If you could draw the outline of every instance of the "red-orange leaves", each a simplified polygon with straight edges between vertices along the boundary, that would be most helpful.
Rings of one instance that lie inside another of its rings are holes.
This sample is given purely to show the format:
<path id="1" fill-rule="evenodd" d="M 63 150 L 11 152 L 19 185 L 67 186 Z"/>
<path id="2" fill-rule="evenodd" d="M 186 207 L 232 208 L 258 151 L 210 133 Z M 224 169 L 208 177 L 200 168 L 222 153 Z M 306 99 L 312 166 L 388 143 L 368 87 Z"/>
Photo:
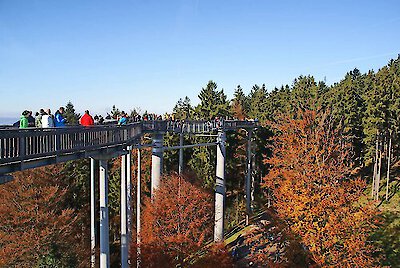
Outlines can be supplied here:
<path id="1" fill-rule="evenodd" d="M 294 234 L 299 235 L 315 261 L 322 266 L 359 267 L 371 267 L 374 263 L 370 255 L 372 248 L 367 242 L 367 238 L 374 226 L 373 219 L 375 212 L 370 206 L 357 203 L 363 194 L 365 182 L 360 179 L 350 177 L 350 172 L 348 160 L 348 146 L 339 134 L 334 131 L 328 120 L 317 120 L 315 112 L 308 111 L 299 114 L 296 120 L 283 116 L 274 125 L 277 134 L 274 140 L 274 156 L 265 161 L 272 167 L 268 175 L 264 178 L 264 187 L 269 189 L 273 192 L 274 206 L 280 217 L 286 221 Z"/>
<path id="2" fill-rule="evenodd" d="M 62 204 L 67 190 L 65 186 L 58 186 L 62 179 L 58 167 L 46 167 L 23 172 L 13 173 L 15 180 L 0 187 L 0 194 L 1 198 L 0 207 L 0 267 L 31 267 L 38 266 L 57 251 L 63 252 L 63 256 L 56 259 L 59 265 L 69 261 L 69 256 L 74 256 L 78 251 L 71 250 L 71 246 L 77 242 L 75 235 L 77 234 L 76 213 L 73 209 L 63 207 Z"/>
<path id="3" fill-rule="evenodd" d="M 147 200 L 143 211 L 142 224 L 142 262 L 145 267 L 174 267 L 179 264 L 185 267 L 189 265 L 184 261 L 203 246 L 205 239 L 209 239 L 212 233 L 212 210 L 213 198 L 202 190 L 196 187 L 183 178 L 176 175 L 173 175 L 168 177 L 164 177 L 160 188 L 155 194 L 154 202 Z"/>

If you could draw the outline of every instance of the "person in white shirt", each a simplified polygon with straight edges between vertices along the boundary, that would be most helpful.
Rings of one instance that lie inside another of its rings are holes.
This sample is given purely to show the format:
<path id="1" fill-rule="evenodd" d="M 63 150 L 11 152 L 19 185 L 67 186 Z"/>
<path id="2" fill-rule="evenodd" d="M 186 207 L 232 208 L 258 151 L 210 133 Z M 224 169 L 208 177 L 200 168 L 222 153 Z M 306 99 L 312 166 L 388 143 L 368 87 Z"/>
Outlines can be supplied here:
<path id="1" fill-rule="evenodd" d="M 53 116 L 51 114 L 51 110 L 49 109 L 47 109 L 46 114 L 42 116 L 42 128 L 50 128 L 54 127 L 54 123 Z"/>

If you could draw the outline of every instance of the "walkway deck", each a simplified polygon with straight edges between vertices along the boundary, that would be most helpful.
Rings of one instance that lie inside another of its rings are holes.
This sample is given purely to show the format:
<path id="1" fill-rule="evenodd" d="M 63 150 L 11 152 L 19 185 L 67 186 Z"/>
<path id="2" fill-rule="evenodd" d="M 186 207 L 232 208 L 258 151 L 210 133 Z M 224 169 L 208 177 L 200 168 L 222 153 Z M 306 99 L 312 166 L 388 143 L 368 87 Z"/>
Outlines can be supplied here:
<path id="1" fill-rule="evenodd" d="M 13 128 L 0 130 L 0 175 L 2 174 L 73 160 L 104 155 L 117 155 L 124 154 L 127 146 L 138 144 L 142 136 L 146 133 L 153 133 L 168 132 L 189 134 L 208 134 L 217 132 L 219 130 L 227 131 L 242 128 L 248 129 L 256 127 L 257 123 L 253 121 L 246 121 L 228 120 L 223 122 L 205 121 L 143 121 L 121 126 L 115 125 L 102 125 L 90 127 L 40 128 L 17 129 Z"/>

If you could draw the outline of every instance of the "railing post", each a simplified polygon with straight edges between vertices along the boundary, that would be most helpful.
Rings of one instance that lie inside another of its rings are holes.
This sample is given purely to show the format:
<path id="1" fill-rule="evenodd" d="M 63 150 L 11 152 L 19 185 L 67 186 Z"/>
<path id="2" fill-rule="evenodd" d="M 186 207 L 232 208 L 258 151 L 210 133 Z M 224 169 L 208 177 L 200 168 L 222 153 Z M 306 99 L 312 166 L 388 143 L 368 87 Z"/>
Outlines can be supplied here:
<path id="1" fill-rule="evenodd" d="M 26 139 L 25 135 L 21 135 L 19 139 L 19 156 L 22 161 L 21 160 L 21 165 L 23 162 L 24 157 L 25 159 L 26 153 Z"/>
<path id="2" fill-rule="evenodd" d="M 151 181 L 151 197 L 154 198 L 154 194 L 156 189 L 158 189 L 160 184 L 160 180 L 163 168 L 163 133 L 155 133 L 153 137 L 152 159 Z"/>
<path id="3" fill-rule="evenodd" d="M 214 237 L 214 242 L 219 242 L 223 241 L 224 237 L 224 217 L 225 195 L 225 160 L 226 152 L 225 147 L 226 137 L 224 131 L 218 131 L 217 148 L 217 157 L 216 176 L 215 199 L 215 214 Z"/>
<path id="4" fill-rule="evenodd" d="M 57 130 L 55 132 L 55 147 L 54 149 L 56 153 L 59 151 L 61 146 L 60 147 L 61 143 L 61 136 Z"/>

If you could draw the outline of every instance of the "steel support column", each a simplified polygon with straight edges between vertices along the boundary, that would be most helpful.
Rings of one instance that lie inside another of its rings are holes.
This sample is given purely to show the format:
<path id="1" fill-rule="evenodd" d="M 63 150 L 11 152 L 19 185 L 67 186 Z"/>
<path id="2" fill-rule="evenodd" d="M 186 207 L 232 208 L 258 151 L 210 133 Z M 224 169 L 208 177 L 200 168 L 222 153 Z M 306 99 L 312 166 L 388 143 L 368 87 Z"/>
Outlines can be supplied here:
<path id="1" fill-rule="evenodd" d="M 99 160 L 100 170 L 100 181 L 99 185 L 100 191 L 100 198 L 99 196 L 100 202 L 100 268 L 109 268 L 110 264 L 109 253 L 109 230 L 108 207 L 108 175 L 107 160 L 103 159 Z"/>
<path id="2" fill-rule="evenodd" d="M 91 268 L 95 268 L 95 248 L 96 244 L 95 233 L 95 163 L 96 165 L 95 160 L 96 159 L 90 158 L 91 162 L 91 175 L 90 180 L 91 190 L 90 194 L 91 214 L 91 232 L 90 230 L 91 236 Z"/>
<path id="3" fill-rule="evenodd" d="M 151 195 L 153 199 L 155 190 L 159 188 L 161 175 L 162 175 L 163 165 L 163 134 L 161 133 L 155 133 L 153 139 L 152 160 L 151 182 Z"/>
<path id="4" fill-rule="evenodd" d="M 130 263 L 129 259 L 130 245 L 131 238 L 132 234 L 131 229 L 132 231 L 132 210 L 131 206 L 132 202 L 132 173 L 131 169 L 132 161 L 131 155 L 132 157 L 132 146 L 128 146 L 127 149 L 128 152 L 127 157 L 127 208 L 127 237 L 128 259 L 128 263 Z"/>
<path id="5" fill-rule="evenodd" d="M 219 242 L 223 241 L 224 237 L 224 217 L 225 195 L 225 160 L 226 152 L 225 148 L 226 136 L 224 132 L 220 131 L 218 134 L 217 143 L 218 141 L 217 150 L 217 155 L 216 176 L 215 199 L 215 214 L 214 237 L 214 241 Z"/>
<path id="6" fill-rule="evenodd" d="M 128 260 L 127 225 L 127 156 L 122 154 L 121 159 L 121 186 L 120 197 L 121 195 L 120 202 L 120 214 L 121 236 L 121 240 L 120 244 L 121 248 L 121 267 L 124 268 L 128 267 Z"/>
<path id="7" fill-rule="evenodd" d="M 246 161 L 247 167 L 247 171 L 245 184 L 246 188 L 246 207 L 247 215 L 249 215 L 252 213 L 251 202 L 251 186 L 252 162 L 252 153 L 251 144 L 252 134 L 252 130 L 248 130 L 248 135 L 247 154 Z"/>
<path id="8" fill-rule="evenodd" d="M 182 175 L 183 169 L 183 141 L 184 143 L 183 137 L 183 133 L 180 133 L 180 144 L 181 148 L 179 150 L 179 175 Z"/>
<path id="9" fill-rule="evenodd" d="M 137 235 L 136 239 L 137 245 L 137 268 L 139 268 L 141 263 L 141 256 L 140 258 L 141 250 L 141 200 L 141 155 L 140 148 L 138 148 L 137 151 L 137 167 L 138 165 L 137 174 L 137 203 L 136 207 L 137 211 L 136 216 L 138 217 L 136 218 L 137 224 Z"/>

